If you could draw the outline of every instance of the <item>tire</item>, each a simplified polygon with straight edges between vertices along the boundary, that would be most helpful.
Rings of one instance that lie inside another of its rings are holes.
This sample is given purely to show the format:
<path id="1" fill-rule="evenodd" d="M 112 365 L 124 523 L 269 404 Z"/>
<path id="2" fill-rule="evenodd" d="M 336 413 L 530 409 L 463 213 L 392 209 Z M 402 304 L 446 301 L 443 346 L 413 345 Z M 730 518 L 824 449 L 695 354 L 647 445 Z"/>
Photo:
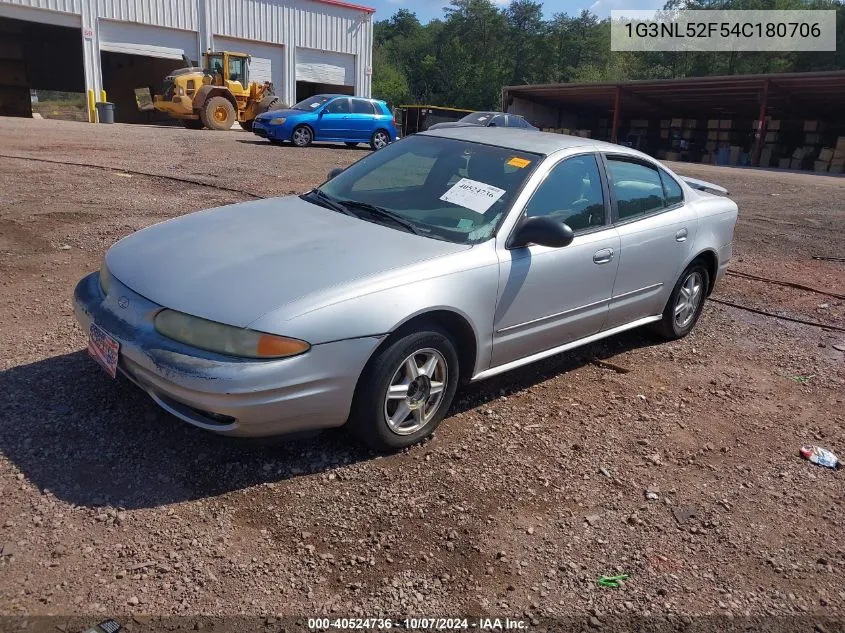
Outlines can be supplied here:
<path id="1" fill-rule="evenodd" d="M 250 132 L 251 132 L 253 128 L 253 124 L 254 120 L 251 120 L 247 121 L 239 122 L 239 126 L 244 130 Z"/>
<path id="2" fill-rule="evenodd" d="M 359 143 L 357 142 L 345 142 L 345 145 L 348 147 L 353 148 L 358 147 Z"/>
<path id="3" fill-rule="evenodd" d="M 306 125 L 302 125 L 295 127 L 291 134 L 291 142 L 298 147 L 308 147 L 313 141 L 313 133 L 310 127 Z"/>
<path id="4" fill-rule="evenodd" d="M 685 270 L 679 278 L 667 303 L 661 320 L 655 324 L 655 331 L 667 340 L 675 340 L 685 337 L 695 326 L 703 309 L 710 281 L 710 276 L 706 265 L 700 260 L 694 260 Z"/>
<path id="5" fill-rule="evenodd" d="M 434 326 L 423 326 L 423 329 L 400 337 L 379 352 L 371 359 L 360 378 L 353 402 L 349 423 L 350 429 L 361 441 L 377 451 L 386 452 L 397 451 L 412 445 L 431 435 L 439 425 L 448 411 L 456 391 L 459 379 L 459 361 L 454 345 L 446 332 Z M 410 380 L 410 362 L 417 366 L 417 372 L 429 366 L 434 368 L 419 374 L 417 378 Z M 394 386 L 394 395 L 388 398 L 388 390 Z M 432 387 L 436 389 L 439 383 L 441 390 L 432 393 Z M 404 387 L 406 391 L 404 396 L 400 393 Z"/>
<path id="6" fill-rule="evenodd" d="M 229 100 L 222 96 L 214 96 L 207 100 L 204 104 L 201 110 L 201 119 L 204 125 L 213 130 L 222 131 L 229 130 L 233 125 L 236 119 L 236 113 L 234 107 Z"/>
<path id="7" fill-rule="evenodd" d="M 371 138 L 370 145 L 372 150 L 376 151 L 384 147 L 390 143 L 390 138 L 386 130 L 382 129 L 377 129 L 373 134 Z"/>
<path id="8" fill-rule="evenodd" d="M 199 130 L 204 128 L 204 125 L 201 119 L 183 119 L 182 123 L 185 128 L 193 130 Z"/>

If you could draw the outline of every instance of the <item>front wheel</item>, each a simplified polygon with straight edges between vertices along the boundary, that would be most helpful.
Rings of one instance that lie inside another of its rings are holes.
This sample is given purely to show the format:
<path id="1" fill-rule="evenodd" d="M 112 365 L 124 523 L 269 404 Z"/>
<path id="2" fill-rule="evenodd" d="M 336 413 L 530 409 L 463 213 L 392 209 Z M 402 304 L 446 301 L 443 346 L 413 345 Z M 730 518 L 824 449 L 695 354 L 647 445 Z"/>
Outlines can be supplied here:
<path id="1" fill-rule="evenodd" d="M 201 119 L 204 125 L 209 128 L 214 130 L 221 131 L 229 130 L 233 125 L 236 119 L 236 113 L 234 107 L 230 101 L 222 96 L 214 96 L 207 100 L 201 110 Z"/>
<path id="2" fill-rule="evenodd" d="M 703 308 L 710 281 L 708 269 L 702 261 L 696 260 L 689 265 L 679 278 L 667 303 L 661 320 L 655 324 L 657 332 L 668 340 L 676 340 L 684 337 L 693 329 L 699 318 Z"/>
<path id="3" fill-rule="evenodd" d="M 354 399 L 350 420 L 351 429 L 366 444 L 379 451 L 395 451 L 419 442 L 433 433 L 447 413 L 457 388 L 459 377 L 459 363 L 457 353 L 449 336 L 438 328 L 432 326 L 399 338 L 375 356 L 363 373 Z"/>
<path id="4" fill-rule="evenodd" d="M 313 134 L 310 128 L 305 125 L 300 125 L 293 130 L 291 137 L 291 142 L 298 147 L 306 147 L 312 143 L 313 139 Z"/>
<path id="5" fill-rule="evenodd" d="M 374 151 L 381 149 L 391 142 L 389 136 L 386 131 L 381 129 L 374 132 L 370 143 L 371 147 Z"/>

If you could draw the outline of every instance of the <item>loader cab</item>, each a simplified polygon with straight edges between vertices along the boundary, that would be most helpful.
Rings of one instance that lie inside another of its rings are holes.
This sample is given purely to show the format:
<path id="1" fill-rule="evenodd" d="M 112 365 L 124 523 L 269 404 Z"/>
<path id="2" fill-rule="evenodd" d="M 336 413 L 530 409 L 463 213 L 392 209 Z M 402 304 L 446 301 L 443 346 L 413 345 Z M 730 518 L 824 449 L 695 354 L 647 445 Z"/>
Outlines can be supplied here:
<path id="1" fill-rule="evenodd" d="M 229 52 L 210 52 L 205 55 L 206 60 L 205 69 L 211 75 L 213 85 L 225 86 L 236 96 L 246 93 L 249 89 L 249 55 L 241 53 Z"/>

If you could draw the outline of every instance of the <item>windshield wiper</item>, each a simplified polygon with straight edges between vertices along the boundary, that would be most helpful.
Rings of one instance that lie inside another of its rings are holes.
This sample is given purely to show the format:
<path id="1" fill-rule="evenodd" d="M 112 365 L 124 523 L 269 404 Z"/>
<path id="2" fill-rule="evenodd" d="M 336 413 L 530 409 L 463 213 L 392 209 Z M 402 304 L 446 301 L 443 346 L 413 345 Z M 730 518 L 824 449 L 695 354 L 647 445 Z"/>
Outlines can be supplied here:
<path id="1" fill-rule="evenodd" d="M 395 224 L 416 235 L 428 235 L 428 232 L 421 230 L 411 222 L 399 214 L 384 208 L 368 203 L 351 200 L 339 200 L 340 203 L 346 206 L 364 210 L 380 218 L 387 219 Z"/>
<path id="2" fill-rule="evenodd" d="M 308 200 L 307 196 L 312 196 L 317 199 L 318 204 L 349 216 L 358 217 L 357 215 L 348 208 L 339 200 L 327 194 L 318 188 L 315 188 L 300 197 Z"/>

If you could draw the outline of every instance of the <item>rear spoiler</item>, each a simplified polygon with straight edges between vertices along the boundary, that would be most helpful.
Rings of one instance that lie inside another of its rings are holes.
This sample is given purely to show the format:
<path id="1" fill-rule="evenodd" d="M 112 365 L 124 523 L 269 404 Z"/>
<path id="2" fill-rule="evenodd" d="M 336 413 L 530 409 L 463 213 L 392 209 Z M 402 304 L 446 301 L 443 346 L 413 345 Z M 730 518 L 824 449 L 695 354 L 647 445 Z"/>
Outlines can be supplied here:
<path id="1" fill-rule="evenodd" d="M 697 190 L 722 195 L 728 195 L 728 190 L 723 187 L 698 179 L 687 177 L 680 177 L 690 187 Z"/>

